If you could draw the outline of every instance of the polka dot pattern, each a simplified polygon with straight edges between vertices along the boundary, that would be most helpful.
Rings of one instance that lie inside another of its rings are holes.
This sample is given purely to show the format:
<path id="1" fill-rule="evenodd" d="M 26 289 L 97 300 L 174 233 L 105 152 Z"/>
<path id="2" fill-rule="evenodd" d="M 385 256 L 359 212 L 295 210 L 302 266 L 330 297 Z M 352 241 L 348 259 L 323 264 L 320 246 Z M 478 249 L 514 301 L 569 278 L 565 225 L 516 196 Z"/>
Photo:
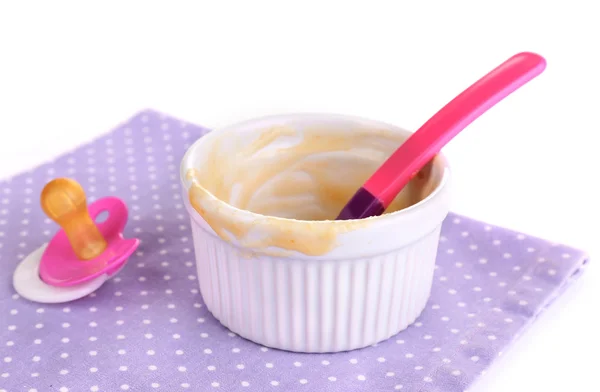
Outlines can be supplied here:
<path id="1" fill-rule="evenodd" d="M 100 138 L 38 168 L 0 183 L 0 276 L 3 282 L 0 286 L 0 391 L 47 391 L 50 384 L 57 391 L 220 391 L 288 391 L 325 390 L 332 392 L 353 390 L 464 391 L 550 302 L 577 276 L 587 255 L 567 246 L 559 245 L 452 214 L 444 221 L 431 297 L 423 315 L 405 331 L 372 347 L 348 353 L 310 355 L 284 352 L 259 346 L 228 331 L 207 311 L 199 291 L 188 216 L 183 205 L 178 172 L 180 160 L 188 146 L 207 131 L 153 111 L 144 111 Z M 126 200 L 131 214 L 124 236 L 141 238 L 141 245 L 120 274 L 86 297 L 67 304 L 34 304 L 19 297 L 10 285 L 12 270 L 25 256 L 50 239 L 57 227 L 39 211 L 37 196 L 46 182 L 57 176 L 70 176 L 82 183 L 90 201 L 113 194 Z"/>

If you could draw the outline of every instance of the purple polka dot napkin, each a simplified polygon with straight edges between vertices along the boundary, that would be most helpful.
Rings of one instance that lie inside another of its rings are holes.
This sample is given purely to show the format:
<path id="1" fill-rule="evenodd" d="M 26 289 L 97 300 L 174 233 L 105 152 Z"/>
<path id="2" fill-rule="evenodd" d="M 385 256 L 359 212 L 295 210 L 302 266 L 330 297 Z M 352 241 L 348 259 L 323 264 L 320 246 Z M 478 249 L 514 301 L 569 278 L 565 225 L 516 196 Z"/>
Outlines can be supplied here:
<path id="1" fill-rule="evenodd" d="M 214 319 L 204 305 L 198 286 L 188 217 L 182 203 L 178 167 L 186 148 L 208 130 L 148 110 L 119 125 L 115 130 L 49 163 L 0 183 L 0 392 L 100 391 L 340 391 L 464 391 L 579 274 L 588 257 L 583 251 L 452 214 L 444 222 L 431 297 L 423 314 L 414 325 L 386 341 L 361 350 L 335 354 L 296 354 L 263 347 L 232 334 Z M 36 304 L 19 297 L 12 288 L 12 273 L 21 259 L 49 240 L 58 227 L 44 216 L 39 206 L 39 193 L 47 181 L 59 176 L 73 177 L 82 184 L 90 200 L 114 194 L 125 200 L 131 212 L 125 236 L 141 238 L 141 245 L 121 273 L 89 296 L 70 303 L 54 305 Z"/>

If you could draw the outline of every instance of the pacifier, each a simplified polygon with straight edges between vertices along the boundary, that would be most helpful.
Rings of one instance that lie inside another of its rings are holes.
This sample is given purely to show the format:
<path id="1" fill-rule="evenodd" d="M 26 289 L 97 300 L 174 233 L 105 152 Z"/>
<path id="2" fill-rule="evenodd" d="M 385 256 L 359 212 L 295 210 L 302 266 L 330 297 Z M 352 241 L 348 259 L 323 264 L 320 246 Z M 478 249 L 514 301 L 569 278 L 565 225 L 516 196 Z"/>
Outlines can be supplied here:
<path id="1" fill-rule="evenodd" d="M 125 239 L 122 233 L 127 222 L 128 211 L 124 202 L 116 197 L 105 197 L 87 205 L 86 195 L 80 184 L 70 178 L 57 178 L 48 183 L 41 192 L 41 207 L 45 214 L 61 227 L 49 242 L 27 256 L 17 267 L 13 276 L 13 284 L 18 294 L 25 298 L 35 302 L 52 303 L 68 302 L 85 296 L 93 292 L 122 269 L 139 244 L 139 239 Z M 107 218 L 100 222 L 96 222 L 101 214 L 107 214 Z"/>

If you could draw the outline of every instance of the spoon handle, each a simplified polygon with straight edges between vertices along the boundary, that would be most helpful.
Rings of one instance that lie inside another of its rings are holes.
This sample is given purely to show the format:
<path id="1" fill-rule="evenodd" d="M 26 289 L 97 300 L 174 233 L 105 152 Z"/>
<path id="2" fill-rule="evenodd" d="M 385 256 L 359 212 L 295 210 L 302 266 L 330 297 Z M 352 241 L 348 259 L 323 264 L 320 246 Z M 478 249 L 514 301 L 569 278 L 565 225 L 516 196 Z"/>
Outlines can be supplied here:
<path id="1" fill-rule="evenodd" d="M 545 69 L 546 63 L 544 58 L 536 54 L 528 52 L 524 52 L 515 55 L 500 65 L 469 87 L 447 104 L 410 136 L 366 182 L 362 187 L 381 201 L 385 209 L 413 176 L 439 152 L 442 147 L 473 121 L 504 98 L 538 75 Z"/>

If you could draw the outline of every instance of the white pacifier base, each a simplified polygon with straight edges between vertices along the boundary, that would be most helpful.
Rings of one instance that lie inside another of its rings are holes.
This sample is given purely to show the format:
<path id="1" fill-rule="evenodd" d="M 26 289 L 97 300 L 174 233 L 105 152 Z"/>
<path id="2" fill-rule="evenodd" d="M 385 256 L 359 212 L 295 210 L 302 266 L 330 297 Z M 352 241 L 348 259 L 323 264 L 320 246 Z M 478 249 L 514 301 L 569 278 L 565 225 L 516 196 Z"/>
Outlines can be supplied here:
<path id="1" fill-rule="evenodd" d="M 45 244 L 27 256 L 16 268 L 13 277 L 13 284 L 14 288 L 19 295 L 31 301 L 42 303 L 62 303 L 72 301 L 83 297 L 97 290 L 103 283 L 109 279 L 108 275 L 104 274 L 90 281 L 79 284 L 74 286 L 60 287 L 50 285 L 44 282 L 39 275 L 39 267 L 42 256 L 48 244 Z"/>

